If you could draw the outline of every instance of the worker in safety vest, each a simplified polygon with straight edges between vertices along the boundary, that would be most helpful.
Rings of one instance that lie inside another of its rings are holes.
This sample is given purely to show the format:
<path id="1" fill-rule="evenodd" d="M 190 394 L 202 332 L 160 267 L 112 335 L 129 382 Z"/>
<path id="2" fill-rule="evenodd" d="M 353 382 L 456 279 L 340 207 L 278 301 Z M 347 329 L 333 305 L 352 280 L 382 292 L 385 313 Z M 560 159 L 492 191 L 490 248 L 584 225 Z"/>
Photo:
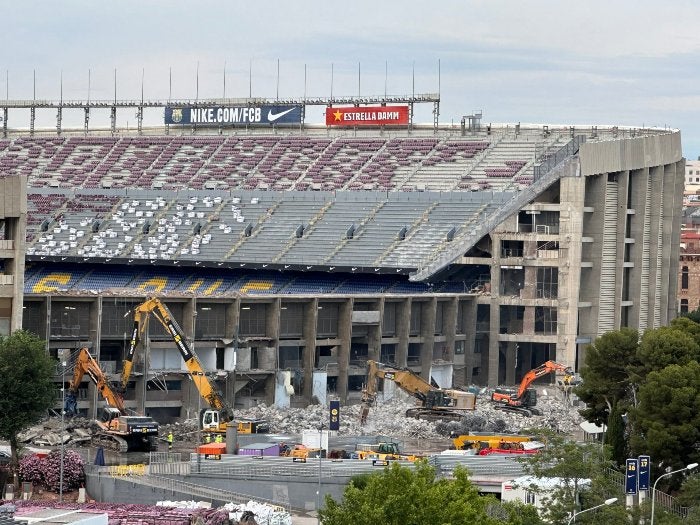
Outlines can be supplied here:
<path id="1" fill-rule="evenodd" d="M 215 438 L 215 442 L 218 443 L 223 443 L 223 436 L 221 434 L 217 434 Z"/>
<path id="2" fill-rule="evenodd" d="M 211 443 L 211 435 L 208 433 L 206 433 L 204 439 L 205 443 L 207 444 Z"/>
<path id="3" fill-rule="evenodd" d="M 170 431 L 167 437 L 168 446 L 168 450 L 171 451 L 172 451 L 173 445 L 173 436 L 172 431 Z"/>

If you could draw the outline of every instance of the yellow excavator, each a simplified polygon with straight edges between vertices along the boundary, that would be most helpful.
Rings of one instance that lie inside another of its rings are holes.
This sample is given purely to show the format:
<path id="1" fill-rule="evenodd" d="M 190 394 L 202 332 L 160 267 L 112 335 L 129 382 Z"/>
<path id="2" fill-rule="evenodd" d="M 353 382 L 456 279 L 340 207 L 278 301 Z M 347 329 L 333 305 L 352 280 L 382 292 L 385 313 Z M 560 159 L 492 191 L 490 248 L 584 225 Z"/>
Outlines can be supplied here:
<path id="1" fill-rule="evenodd" d="M 172 338 L 184 361 L 190 375 L 201 396 L 207 403 L 209 407 L 201 410 L 199 422 L 201 430 L 208 432 L 225 433 L 227 428 L 234 423 L 233 407 L 229 404 L 224 395 L 208 377 L 198 357 L 189 345 L 183 331 L 166 305 L 156 297 L 150 297 L 134 309 L 134 322 L 130 344 L 124 362 L 121 377 L 121 389 L 125 390 L 131 376 L 135 351 L 141 340 L 147 328 L 151 314 L 158 320 Z M 239 433 L 261 433 L 269 431 L 269 424 L 263 420 L 243 420 L 235 423 Z"/>
<path id="2" fill-rule="evenodd" d="M 406 416 L 419 419 L 436 420 L 457 420 L 462 418 L 466 412 L 476 410 L 476 397 L 474 393 L 453 389 L 444 389 L 434 386 L 410 370 L 397 368 L 371 360 L 367 360 L 367 383 L 362 392 L 361 424 L 365 424 L 369 410 L 376 400 L 377 386 L 377 379 L 389 380 L 393 382 L 400 388 L 413 396 L 418 400 L 419 406 L 406 410 Z"/>
<path id="3" fill-rule="evenodd" d="M 122 396 L 113 389 L 97 361 L 92 357 L 87 348 L 81 348 L 76 359 L 73 378 L 66 393 L 64 411 L 69 415 L 77 415 L 77 402 L 76 397 L 79 386 L 85 374 L 89 376 L 108 406 L 104 407 L 100 418 L 94 422 L 98 431 L 91 437 L 94 445 L 122 452 L 141 451 L 154 451 L 158 449 L 158 437 L 159 425 L 152 418 L 145 416 L 126 415 Z"/>

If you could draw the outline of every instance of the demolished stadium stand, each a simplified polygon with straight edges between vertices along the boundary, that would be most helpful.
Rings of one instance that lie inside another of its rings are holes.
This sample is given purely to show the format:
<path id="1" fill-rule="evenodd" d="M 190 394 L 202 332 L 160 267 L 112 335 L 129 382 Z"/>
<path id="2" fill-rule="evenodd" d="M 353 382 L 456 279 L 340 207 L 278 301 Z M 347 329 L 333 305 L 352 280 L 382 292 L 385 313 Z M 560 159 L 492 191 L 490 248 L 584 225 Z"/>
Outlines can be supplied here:
<path id="1" fill-rule="evenodd" d="M 166 134 L 164 129 L 111 134 L 11 135 L 0 141 L 0 172 L 4 178 L 25 177 L 28 185 L 23 326 L 47 338 L 51 351 L 91 346 L 108 371 L 118 373 L 131 328 L 130 310 L 150 293 L 163 298 L 195 345 L 204 365 L 216 373 L 224 392 L 240 406 L 268 403 L 302 406 L 331 392 L 347 404 L 359 400 L 367 358 L 409 368 L 444 385 L 516 383 L 532 367 L 550 359 L 573 366 L 580 364 L 586 344 L 603 332 L 626 325 L 641 329 L 662 325 L 674 316 L 684 166 L 678 130 L 556 126 L 496 125 L 468 129 L 443 124 L 437 128 L 339 130 L 316 127 L 246 131 L 197 130 L 196 134 Z M 195 411 L 198 397 L 175 359 L 167 334 L 152 326 L 147 371 L 142 358 L 127 403 L 165 421 Z M 92 410 L 95 400 L 84 389 L 78 399 L 81 412 Z M 286 380 L 294 386 L 295 394 L 287 395 Z"/>

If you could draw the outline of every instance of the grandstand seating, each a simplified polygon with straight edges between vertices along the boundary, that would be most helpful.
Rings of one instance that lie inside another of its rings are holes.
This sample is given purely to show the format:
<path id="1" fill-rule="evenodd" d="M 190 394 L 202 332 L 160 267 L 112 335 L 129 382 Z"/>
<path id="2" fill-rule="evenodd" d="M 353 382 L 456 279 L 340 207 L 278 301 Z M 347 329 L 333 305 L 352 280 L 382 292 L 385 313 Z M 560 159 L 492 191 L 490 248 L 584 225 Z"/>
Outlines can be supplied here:
<path id="1" fill-rule="evenodd" d="M 74 193 L 51 189 L 49 194 L 32 194 L 33 226 L 27 244 L 27 255 L 106 260 L 191 261 L 205 266 L 243 264 L 274 264 L 280 266 L 311 266 L 416 268 L 424 261 L 435 256 L 448 245 L 447 232 L 456 240 L 469 233 L 471 224 L 482 219 L 511 197 L 512 193 L 457 192 L 449 194 L 425 192 L 417 194 L 393 192 L 282 192 L 264 191 L 242 192 L 188 192 L 176 194 L 167 191 L 137 190 L 112 190 L 104 195 Z M 156 289 L 179 285 L 168 282 L 152 284 Z"/>
<path id="2" fill-rule="evenodd" d="M 28 266 L 25 278 L 25 294 L 38 294 L 53 292 L 122 294 L 127 287 L 132 295 L 140 293 L 144 296 L 154 293 L 163 296 L 187 296 L 195 293 L 199 297 L 236 296 L 242 295 L 253 296 L 274 294 L 297 295 L 333 294 L 426 293 L 432 292 L 465 293 L 472 289 L 470 283 L 456 282 L 430 284 L 408 282 L 405 276 L 381 275 L 352 275 L 341 273 L 321 273 L 277 272 L 234 270 L 222 270 L 215 272 L 206 269 L 188 268 L 172 268 L 95 264 L 34 263 Z"/>
<path id="3" fill-rule="evenodd" d="M 28 176 L 30 187 L 91 188 L 197 189 L 334 190 L 342 189 L 359 190 L 401 191 L 497 189 L 503 187 L 522 187 L 532 182 L 532 165 L 536 156 L 545 154 L 565 142 L 566 136 L 554 134 L 550 137 L 536 136 L 465 139 L 445 136 L 399 137 L 394 138 L 297 135 L 202 136 L 186 137 L 154 136 L 100 137 L 26 137 L 0 141 L 0 170 L 8 175 L 23 174 Z"/>

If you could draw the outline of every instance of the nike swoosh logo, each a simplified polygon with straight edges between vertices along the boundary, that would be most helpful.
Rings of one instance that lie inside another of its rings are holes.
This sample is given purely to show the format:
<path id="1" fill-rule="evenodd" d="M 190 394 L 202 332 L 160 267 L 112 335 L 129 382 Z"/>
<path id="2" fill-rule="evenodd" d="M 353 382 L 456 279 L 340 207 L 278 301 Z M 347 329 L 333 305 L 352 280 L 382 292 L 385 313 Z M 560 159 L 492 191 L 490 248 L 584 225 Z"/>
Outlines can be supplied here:
<path id="1" fill-rule="evenodd" d="M 267 116 L 267 118 L 269 122 L 273 122 L 279 119 L 285 115 L 295 110 L 296 108 L 294 107 L 287 110 L 278 113 L 274 113 L 270 109 Z"/>

